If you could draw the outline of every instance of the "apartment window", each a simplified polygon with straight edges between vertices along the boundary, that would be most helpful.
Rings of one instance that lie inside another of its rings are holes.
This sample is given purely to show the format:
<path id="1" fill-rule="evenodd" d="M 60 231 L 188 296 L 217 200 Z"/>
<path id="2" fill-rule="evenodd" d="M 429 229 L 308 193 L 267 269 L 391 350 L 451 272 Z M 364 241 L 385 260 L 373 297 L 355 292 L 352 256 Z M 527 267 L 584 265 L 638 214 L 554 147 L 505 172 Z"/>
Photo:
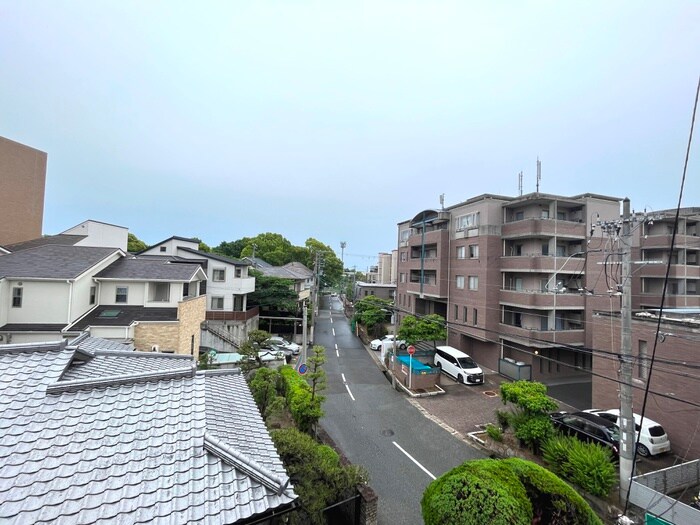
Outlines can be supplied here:
<path id="1" fill-rule="evenodd" d="M 524 220 L 524 212 L 522 211 L 517 211 L 515 214 L 515 220 L 517 221 Z"/>
<path id="2" fill-rule="evenodd" d="M 454 319 L 457 320 L 459 319 L 459 307 L 458 305 L 454 305 Z"/>
<path id="3" fill-rule="evenodd" d="M 241 278 L 242 276 L 242 268 L 238 267 L 236 267 L 235 270 L 235 278 Z"/>
<path id="4" fill-rule="evenodd" d="M 404 273 L 400 273 L 400 283 L 405 283 L 406 281 L 406 274 Z"/>
<path id="5" fill-rule="evenodd" d="M 89 304 L 92 305 L 96 304 L 96 286 L 92 286 L 90 287 L 89 298 Z"/>
<path id="6" fill-rule="evenodd" d="M 471 290 L 478 290 L 478 276 L 469 276 L 468 281 L 468 289 Z"/>
<path id="7" fill-rule="evenodd" d="M 216 296 L 211 298 L 211 309 L 214 310 L 223 310 L 224 306 L 224 298 L 220 296 Z"/>
<path id="8" fill-rule="evenodd" d="M 549 210 L 541 210 L 541 218 L 544 219 L 549 219 L 550 215 L 549 214 Z"/>
<path id="9" fill-rule="evenodd" d="M 213 281 L 218 282 L 224 282 L 225 280 L 225 269 L 214 269 L 213 272 Z"/>
<path id="10" fill-rule="evenodd" d="M 465 306 L 463 308 L 463 319 L 466 324 L 468 321 L 468 308 L 469 307 Z"/>
<path id="11" fill-rule="evenodd" d="M 557 245 L 556 248 L 556 256 L 559 257 L 565 257 L 566 255 L 566 246 L 564 245 Z"/>
<path id="12" fill-rule="evenodd" d="M 464 246 L 458 246 L 456 249 L 456 255 L 457 259 L 465 259 L 466 257 L 466 247 Z"/>
<path id="13" fill-rule="evenodd" d="M 459 289 L 464 289 L 465 281 L 465 280 L 464 276 L 460 275 L 457 275 L 456 278 L 456 287 Z"/>
<path id="14" fill-rule="evenodd" d="M 408 259 L 408 252 L 406 251 L 401 251 L 400 256 L 401 263 L 402 262 L 406 262 Z"/>
<path id="15" fill-rule="evenodd" d="M 472 245 L 469 245 L 469 257 L 473 259 L 479 257 L 479 246 L 476 244 Z"/>
<path id="16" fill-rule="evenodd" d="M 16 308 L 20 308 L 22 307 L 22 303 L 23 289 L 19 287 L 13 287 L 12 290 L 12 307 Z"/>
<path id="17" fill-rule="evenodd" d="M 167 251 L 167 250 L 166 246 L 160 246 L 160 252 L 163 253 Z"/>
<path id="18" fill-rule="evenodd" d="M 117 287 L 116 290 L 115 302 L 118 303 L 127 303 L 128 299 L 128 287 Z"/>
<path id="19" fill-rule="evenodd" d="M 478 322 L 478 311 L 475 307 L 473 310 L 473 325 L 476 326 Z"/>
<path id="20" fill-rule="evenodd" d="M 479 220 L 480 216 L 479 212 L 475 212 L 457 217 L 456 220 L 456 230 L 458 231 L 479 226 Z"/>
<path id="21" fill-rule="evenodd" d="M 400 230 L 400 241 L 404 242 L 409 240 L 410 235 L 411 231 L 410 229 Z"/>
<path id="22" fill-rule="evenodd" d="M 542 247 L 541 252 L 543 256 L 548 256 L 549 254 L 549 243 L 542 243 Z"/>

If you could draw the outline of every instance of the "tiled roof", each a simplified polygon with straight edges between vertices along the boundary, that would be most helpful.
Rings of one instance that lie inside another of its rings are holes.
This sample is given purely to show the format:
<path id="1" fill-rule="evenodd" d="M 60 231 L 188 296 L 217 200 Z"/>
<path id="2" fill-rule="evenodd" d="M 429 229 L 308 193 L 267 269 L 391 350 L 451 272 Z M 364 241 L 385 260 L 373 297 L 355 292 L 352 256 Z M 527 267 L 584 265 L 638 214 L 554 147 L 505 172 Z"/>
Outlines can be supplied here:
<path id="1" fill-rule="evenodd" d="M 70 346 L 75 346 L 82 350 L 89 352 L 99 350 L 133 351 L 134 349 L 133 345 L 129 343 L 123 343 L 106 339 L 93 337 L 87 337 L 87 332 L 81 335 L 81 336 L 70 341 Z"/>
<path id="2" fill-rule="evenodd" d="M 95 278 L 132 280 L 171 281 L 181 281 L 188 282 L 192 280 L 200 267 L 191 264 L 172 262 L 166 258 L 140 257 L 125 257 L 112 264 L 107 268 L 96 274 Z"/>
<path id="3" fill-rule="evenodd" d="M 177 321 L 177 307 L 172 307 L 168 308 L 148 307 L 133 305 L 102 305 L 97 307 L 86 316 L 79 320 L 67 329 L 71 331 L 81 331 L 86 329 L 91 326 L 129 326 L 135 321 L 143 321 L 160 322 Z M 101 317 L 104 311 L 108 311 L 119 312 L 115 315 L 105 316 Z"/>
<path id="4" fill-rule="evenodd" d="M 52 235 L 26 241 L 16 243 L 5 246 L 9 251 L 14 252 L 36 247 L 50 244 L 55 245 L 74 245 L 87 237 L 85 235 L 63 234 L 56 235 Z"/>
<path id="5" fill-rule="evenodd" d="M 313 272 L 301 263 L 295 262 L 289 263 L 283 266 L 273 266 L 259 258 L 248 257 L 245 259 L 251 261 L 253 268 L 261 272 L 263 275 L 268 276 L 296 280 L 305 280 L 310 278 L 313 276 Z"/>
<path id="6" fill-rule="evenodd" d="M 8 323 L 0 328 L 0 332 L 6 331 L 7 332 L 59 332 L 66 326 L 65 323 L 61 324 L 33 323 Z"/>
<path id="7" fill-rule="evenodd" d="M 0 348 L 0 523 L 117 523 L 124 524 L 233 523 L 290 508 L 296 498 L 243 378 L 235 372 L 194 373 L 194 361 L 168 356 L 177 366 L 163 370 L 129 373 L 133 365 L 116 366 L 104 358 L 110 351 L 97 350 L 94 357 L 65 344 L 11 345 Z M 75 378 L 75 369 L 85 370 L 84 360 L 92 361 L 93 371 L 89 378 Z M 114 352 L 143 363 L 139 352 Z M 240 409 L 228 410 L 239 403 Z M 223 395 L 232 401 L 219 399 Z"/>
<path id="8" fill-rule="evenodd" d="M 107 248 L 55 245 L 44 245 L 4 255 L 0 258 L 0 277 L 20 279 L 38 278 L 53 279 L 74 279 L 83 273 L 119 250 L 114 248 Z"/>
<path id="9" fill-rule="evenodd" d="M 190 253 L 207 259 L 211 259 L 238 266 L 250 266 L 250 263 L 245 260 L 232 258 L 216 254 L 216 253 L 202 251 L 180 246 L 178 246 L 178 250 Z"/>

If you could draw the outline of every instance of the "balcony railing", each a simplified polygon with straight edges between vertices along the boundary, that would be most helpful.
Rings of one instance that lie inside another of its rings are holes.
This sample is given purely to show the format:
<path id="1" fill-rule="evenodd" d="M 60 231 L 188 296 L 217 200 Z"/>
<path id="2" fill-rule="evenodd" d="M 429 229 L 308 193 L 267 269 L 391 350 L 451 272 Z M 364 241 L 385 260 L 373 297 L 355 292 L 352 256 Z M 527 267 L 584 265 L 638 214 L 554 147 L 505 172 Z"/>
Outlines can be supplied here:
<path id="1" fill-rule="evenodd" d="M 247 321 L 259 315 L 259 307 L 256 306 L 246 311 L 235 311 L 213 310 L 206 310 L 206 320 L 225 321 Z"/>
<path id="2" fill-rule="evenodd" d="M 561 220 L 537 218 L 528 218 L 505 223 L 502 228 L 502 238 L 511 238 L 537 236 L 553 236 L 575 238 L 586 238 L 587 233 L 585 223 Z"/>
<path id="3" fill-rule="evenodd" d="M 582 328 L 563 330 L 540 330 L 520 327 L 504 323 L 500 323 L 500 331 L 503 336 L 507 336 L 525 341 L 527 345 L 535 347 L 548 347 L 560 345 L 581 345 L 585 344 L 585 332 Z"/>
<path id="4" fill-rule="evenodd" d="M 502 289 L 499 298 L 499 302 L 513 305 L 525 308 L 541 308 L 552 309 L 556 307 L 563 308 L 584 308 L 585 302 L 583 295 L 577 292 L 571 293 L 558 293 L 542 292 L 538 290 L 514 290 Z"/>

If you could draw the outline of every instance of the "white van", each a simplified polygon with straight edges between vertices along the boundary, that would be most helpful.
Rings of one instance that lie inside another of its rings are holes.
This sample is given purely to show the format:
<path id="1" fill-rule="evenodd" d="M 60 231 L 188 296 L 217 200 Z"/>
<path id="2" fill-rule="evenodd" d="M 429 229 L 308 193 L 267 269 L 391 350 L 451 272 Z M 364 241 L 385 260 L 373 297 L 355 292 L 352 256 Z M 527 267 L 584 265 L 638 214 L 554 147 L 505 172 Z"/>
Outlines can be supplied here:
<path id="1" fill-rule="evenodd" d="M 437 346 L 434 360 L 434 364 L 444 372 L 453 377 L 460 383 L 469 384 L 483 384 L 484 380 L 484 375 L 482 370 L 468 354 L 449 346 Z"/>

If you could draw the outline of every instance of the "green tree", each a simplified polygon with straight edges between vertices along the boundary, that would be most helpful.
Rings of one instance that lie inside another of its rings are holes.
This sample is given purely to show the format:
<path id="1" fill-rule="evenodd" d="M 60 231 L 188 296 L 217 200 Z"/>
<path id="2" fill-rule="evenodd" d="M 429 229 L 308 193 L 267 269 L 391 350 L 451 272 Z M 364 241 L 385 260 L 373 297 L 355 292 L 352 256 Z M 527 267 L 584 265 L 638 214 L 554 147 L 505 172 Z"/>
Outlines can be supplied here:
<path id="1" fill-rule="evenodd" d="M 198 249 L 201 251 L 206 252 L 208 253 L 212 251 L 210 247 L 200 239 L 196 237 L 195 237 L 191 239 L 199 243 Z"/>
<path id="2" fill-rule="evenodd" d="M 337 256 L 332 248 L 313 238 L 308 238 L 305 244 L 307 251 L 307 257 L 306 261 L 298 261 L 303 263 L 309 268 L 313 270 L 315 267 L 316 257 L 318 256 L 319 261 L 320 287 L 328 287 L 337 286 L 340 282 L 342 277 L 343 271 L 342 261 Z"/>
<path id="3" fill-rule="evenodd" d="M 281 266 L 291 261 L 292 243 L 280 234 L 274 233 L 262 233 L 248 240 L 241 252 L 240 257 L 250 257 L 254 254 L 256 258 L 260 258 L 274 266 Z"/>
<path id="4" fill-rule="evenodd" d="M 293 428 L 270 431 L 270 434 L 301 503 L 300 508 L 288 515 L 290 525 L 300 525 L 304 524 L 321 525 L 326 523 L 323 509 L 352 495 L 357 485 L 366 483 L 368 479 L 367 473 L 362 467 L 351 465 L 343 465 L 339 456 L 331 447 L 317 443 L 312 437 Z"/>
<path id="5" fill-rule="evenodd" d="M 292 280 L 271 276 L 266 276 L 256 270 L 251 269 L 248 273 L 256 278 L 255 291 L 248 296 L 249 305 L 262 307 L 267 310 L 274 310 L 286 312 L 296 312 L 297 308 L 298 295 L 293 289 L 294 282 Z"/>
<path id="6" fill-rule="evenodd" d="M 284 410 L 285 402 L 284 398 L 280 394 L 281 389 L 280 384 L 282 380 L 278 371 L 263 367 L 256 370 L 253 376 L 249 382 L 249 386 L 254 399 L 263 419 L 267 422 L 269 417 L 279 414 Z"/>
<path id="7" fill-rule="evenodd" d="M 380 331 L 386 321 L 390 318 L 391 301 L 383 299 L 371 295 L 363 298 L 355 302 L 354 306 L 355 310 L 354 315 L 354 320 L 362 324 L 367 328 L 367 332 L 375 336 L 379 336 L 383 335 Z"/>
<path id="8" fill-rule="evenodd" d="M 242 251 L 245 247 L 251 240 L 251 238 L 245 237 L 236 241 L 226 242 L 221 242 L 217 247 L 213 248 L 213 252 L 228 257 L 236 259 L 241 258 Z"/>
<path id="9" fill-rule="evenodd" d="M 308 359 L 309 368 L 308 379 L 310 381 L 312 389 L 311 397 L 312 401 L 315 397 L 317 392 L 324 390 L 326 386 L 326 374 L 323 365 L 326 361 L 325 352 L 325 347 L 318 345 L 314 345 L 312 348 L 312 354 Z"/>
<path id="10" fill-rule="evenodd" d="M 541 444 L 554 433 L 554 428 L 548 413 L 558 409 L 558 403 L 546 395 L 547 387 L 542 383 L 527 381 L 516 381 L 511 383 L 502 383 L 500 387 L 501 398 L 504 405 L 509 402 L 516 406 L 515 414 L 510 419 L 516 437 L 526 444 L 531 450 L 535 451 L 539 449 Z"/>
<path id="11" fill-rule="evenodd" d="M 247 340 L 243 342 L 239 345 L 238 352 L 242 357 L 240 364 L 241 370 L 245 373 L 262 366 L 258 353 L 270 336 L 270 334 L 263 330 L 253 330 L 249 332 Z"/>
<path id="12" fill-rule="evenodd" d="M 421 317 L 407 316 L 402 319 L 398 332 L 399 339 L 405 339 L 409 344 L 414 344 L 420 341 L 432 341 L 434 347 L 436 341 L 446 339 L 447 335 L 445 318 L 437 314 L 430 314 Z"/>
<path id="13" fill-rule="evenodd" d="M 139 239 L 132 233 L 128 233 L 128 238 L 127 251 L 131 253 L 136 253 L 144 250 L 148 248 L 148 245 L 143 241 Z"/>
<path id="14" fill-rule="evenodd" d="M 545 523 L 555 525 L 603 525 L 601 521 L 582 497 L 556 475 L 534 463 L 516 458 L 501 460 L 487 459 L 467 462 L 453 469 L 431 483 L 424 492 L 421 505 L 425 525 L 441 525 L 447 523 L 469 525 L 530 525 L 534 523 Z"/>

